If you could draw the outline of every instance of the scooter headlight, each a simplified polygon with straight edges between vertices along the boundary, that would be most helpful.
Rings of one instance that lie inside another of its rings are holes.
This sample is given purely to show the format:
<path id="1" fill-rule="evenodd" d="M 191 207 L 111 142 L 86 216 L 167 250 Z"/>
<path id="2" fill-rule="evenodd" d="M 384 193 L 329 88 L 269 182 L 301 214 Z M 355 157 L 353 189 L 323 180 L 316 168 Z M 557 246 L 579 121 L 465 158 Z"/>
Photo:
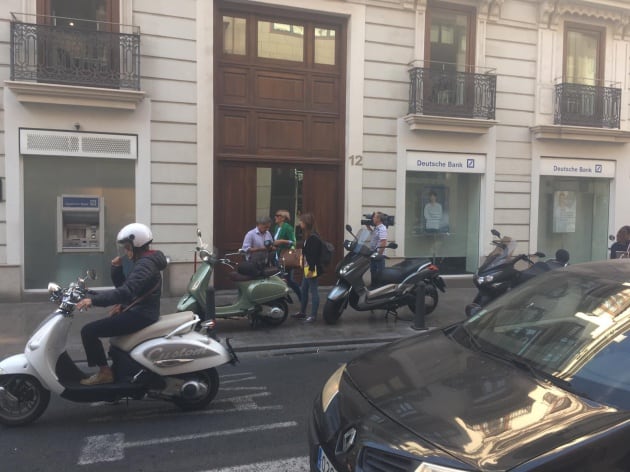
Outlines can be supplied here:
<path id="1" fill-rule="evenodd" d="M 486 276 L 482 276 L 478 278 L 478 283 L 482 284 L 485 283 L 490 283 L 494 280 L 494 276 L 492 275 L 488 275 Z"/>
<path id="2" fill-rule="evenodd" d="M 200 259 L 206 262 L 209 261 L 212 255 L 208 250 L 204 249 L 203 249 L 199 251 L 199 253 Z"/>
<path id="3" fill-rule="evenodd" d="M 354 263 L 350 263 L 341 267 L 339 271 L 339 275 L 344 276 L 348 273 L 353 269 Z"/>

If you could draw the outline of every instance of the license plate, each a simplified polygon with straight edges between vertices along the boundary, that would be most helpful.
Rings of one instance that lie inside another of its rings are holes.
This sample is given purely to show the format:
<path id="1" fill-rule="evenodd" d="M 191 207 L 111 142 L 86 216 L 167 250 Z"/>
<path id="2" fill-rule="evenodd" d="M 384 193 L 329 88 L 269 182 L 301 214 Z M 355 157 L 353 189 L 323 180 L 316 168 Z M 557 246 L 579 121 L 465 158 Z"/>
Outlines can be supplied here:
<path id="1" fill-rule="evenodd" d="M 336 470 L 320 446 L 318 450 L 317 470 L 320 472 L 337 472 Z"/>

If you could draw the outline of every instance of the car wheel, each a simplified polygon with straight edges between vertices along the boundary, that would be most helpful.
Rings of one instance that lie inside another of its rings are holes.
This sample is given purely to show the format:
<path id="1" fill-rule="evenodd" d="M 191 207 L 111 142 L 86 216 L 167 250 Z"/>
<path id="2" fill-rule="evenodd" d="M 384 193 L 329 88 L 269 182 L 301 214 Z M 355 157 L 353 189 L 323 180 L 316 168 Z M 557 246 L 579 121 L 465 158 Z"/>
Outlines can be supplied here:
<path id="1" fill-rule="evenodd" d="M 0 387 L 4 390 L 4 394 L 0 395 L 0 423 L 9 426 L 18 426 L 27 424 L 34 421 L 41 416 L 49 404 L 50 398 L 50 391 L 46 390 L 36 378 L 28 375 L 7 375 L 0 378 Z"/>

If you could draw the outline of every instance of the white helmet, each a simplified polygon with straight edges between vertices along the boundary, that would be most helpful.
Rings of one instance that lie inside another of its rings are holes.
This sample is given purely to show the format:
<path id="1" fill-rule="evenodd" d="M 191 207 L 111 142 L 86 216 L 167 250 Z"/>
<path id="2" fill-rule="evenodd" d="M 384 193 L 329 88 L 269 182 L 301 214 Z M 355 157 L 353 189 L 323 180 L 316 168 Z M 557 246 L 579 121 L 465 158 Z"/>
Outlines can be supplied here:
<path id="1" fill-rule="evenodd" d="M 117 235 L 117 242 L 120 244 L 127 242 L 131 243 L 133 247 L 138 248 L 142 247 L 152 242 L 153 238 L 152 232 L 146 225 L 139 223 L 131 223 L 122 228 Z"/>

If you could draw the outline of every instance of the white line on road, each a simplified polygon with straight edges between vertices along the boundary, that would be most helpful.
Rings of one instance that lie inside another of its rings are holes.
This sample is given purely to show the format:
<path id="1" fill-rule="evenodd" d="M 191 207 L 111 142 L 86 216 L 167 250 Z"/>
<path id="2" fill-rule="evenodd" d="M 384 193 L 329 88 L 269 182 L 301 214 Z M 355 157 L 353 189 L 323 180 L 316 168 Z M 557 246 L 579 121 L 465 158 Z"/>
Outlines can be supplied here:
<path id="1" fill-rule="evenodd" d="M 304 457 L 297 457 L 287 459 L 272 461 L 261 462 L 252 464 L 208 470 L 203 472 L 289 472 L 306 472 L 310 471 L 308 458 Z"/>
<path id="2" fill-rule="evenodd" d="M 102 462 L 112 462 L 124 459 L 124 452 L 125 448 L 148 446 L 215 437 L 255 432 L 285 428 L 295 427 L 299 424 L 294 421 L 289 421 L 228 430 L 151 439 L 147 440 L 126 442 L 124 440 L 124 433 L 117 433 L 106 435 L 90 436 L 85 439 L 85 443 L 79 456 L 78 465 L 84 465 Z"/>

